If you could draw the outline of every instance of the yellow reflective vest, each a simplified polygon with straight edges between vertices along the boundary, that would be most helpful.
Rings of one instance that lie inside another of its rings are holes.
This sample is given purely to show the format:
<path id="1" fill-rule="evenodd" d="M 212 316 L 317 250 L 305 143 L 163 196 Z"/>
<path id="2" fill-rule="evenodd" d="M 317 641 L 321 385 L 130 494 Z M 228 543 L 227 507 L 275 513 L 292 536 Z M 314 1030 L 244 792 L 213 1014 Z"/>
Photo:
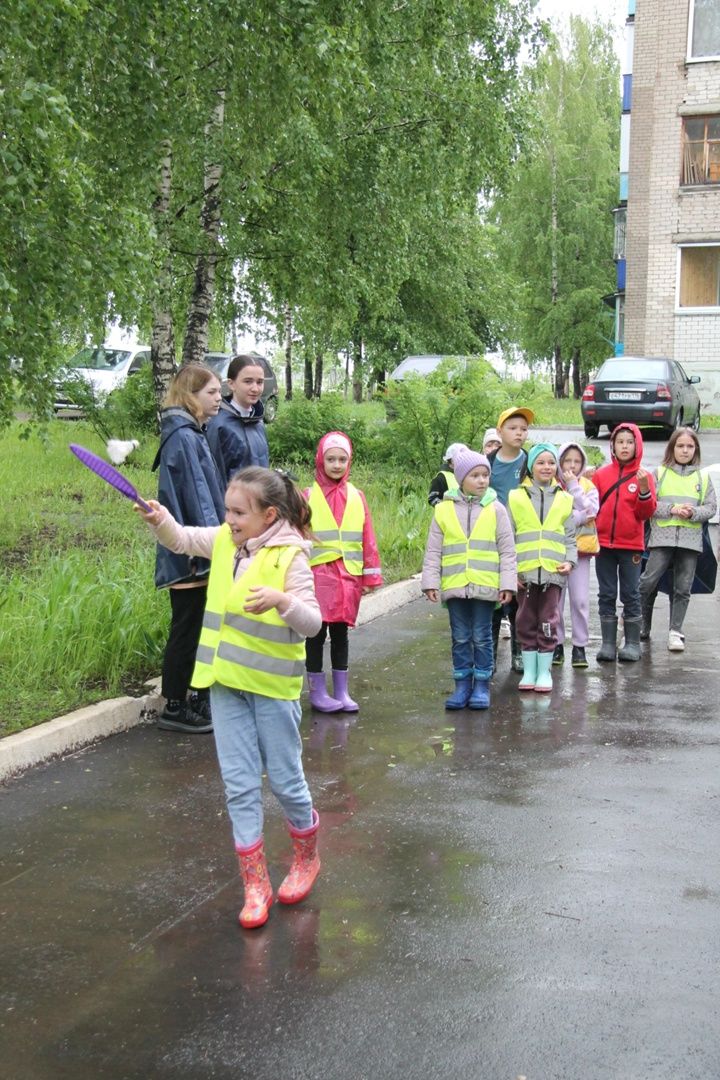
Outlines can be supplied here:
<path id="1" fill-rule="evenodd" d="M 699 506 L 704 502 L 707 493 L 708 475 L 703 476 L 699 470 L 684 476 L 679 475 L 672 469 L 661 466 L 658 469 L 658 480 L 656 493 L 658 505 L 670 506 L 681 503 Z M 654 517 L 653 524 L 662 527 L 675 527 L 680 525 L 684 528 L 702 529 L 702 522 L 672 517 L 666 519 Z"/>
<path id="2" fill-rule="evenodd" d="M 500 590 L 500 560 L 497 544 L 497 520 L 494 503 L 490 503 L 481 510 L 469 537 L 465 536 L 458 519 L 455 501 L 445 500 L 436 505 L 434 512 L 435 518 L 443 534 L 441 557 L 441 590 L 445 590 L 466 587 L 469 583 Z"/>
<path id="3" fill-rule="evenodd" d="M 199 688 L 208 687 L 217 682 L 227 687 L 285 700 L 296 700 L 301 693 L 305 656 L 305 638 L 286 624 L 275 608 L 261 614 L 252 614 L 244 610 L 253 586 L 262 585 L 284 591 L 287 570 L 300 548 L 294 545 L 261 548 L 252 558 L 247 569 L 237 580 L 233 580 L 234 564 L 237 548 L 232 539 L 229 526 L 225 524 L 220 529 L 213 548 L 206 607 L 191 685 Z"/>
<path id="4" fill-rule="evenodd" d="M 364 506 L 358 490 L 351 484 L 347 483 L 347 498 L 342 520 L 339 528 L 334 516 L 319 485 L 315 482 L 310 490 L 309 503 L 312 514 L 311 522 L 313 546 L 310 558 L 310 565 L 315 566 L 342 558 L 346 569 L 352 575 L 359 576 L 363 575 L 363 531 L 365 520 Z"/>
<path id="5" fill-rule="evenodd" d="M 542 524 L 527 491 L 527 486 L 521 486 L 509 492 L 508 508 L 514 523 L 518 574 L 526 574 L 540 568 L 550 573 L 556 573 L 558 564 L 566 561 L 566 540 L 564 526 L 572 512 L 573 500 L 570 494 L 556 487 L 549 513 Z"/>

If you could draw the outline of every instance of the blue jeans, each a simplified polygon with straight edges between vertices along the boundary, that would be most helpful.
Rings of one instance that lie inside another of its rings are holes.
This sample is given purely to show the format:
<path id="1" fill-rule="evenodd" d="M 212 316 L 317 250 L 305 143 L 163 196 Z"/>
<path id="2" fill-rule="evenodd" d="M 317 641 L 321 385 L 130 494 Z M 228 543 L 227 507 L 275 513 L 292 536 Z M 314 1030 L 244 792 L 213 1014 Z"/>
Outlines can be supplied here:
<path id="1" fill-rule="evenodd" d="M 286 701 L 232 689 L 216 684 L 211 687 L 211 704 L 215 742 L 236 848 L 248 848 L 263 835 L 262 773 L 266 771 L 272 791 L 280 802 L 287 819 L 296 829 L 306 829 L 312 825 L 312 802 L 302 766 L 302 742 L 299 730 L 301 708 L 298 700 Z"/>
<path id="2" fill-rule="evenodd" d="M 614 618 L 616 614 L 616 607 L 618 584 L 624 619 L 639 619 L 641 615 L 639 584 L 642 571 L 642 552 L 602 547 L 596 557 L 595 569 L 599 588 L 598 606 L 600 618 Z"/>
<path id="3" fill-rule="evenodd" d="M 492 618 L 495 602 L 476 599 L 451 598 L 446 601 L 450 623 L 452 646 L 453 677 L 459 679 L 474 675 L 478 679 L 486 680 L 491 678 L 493 671 Z"/>

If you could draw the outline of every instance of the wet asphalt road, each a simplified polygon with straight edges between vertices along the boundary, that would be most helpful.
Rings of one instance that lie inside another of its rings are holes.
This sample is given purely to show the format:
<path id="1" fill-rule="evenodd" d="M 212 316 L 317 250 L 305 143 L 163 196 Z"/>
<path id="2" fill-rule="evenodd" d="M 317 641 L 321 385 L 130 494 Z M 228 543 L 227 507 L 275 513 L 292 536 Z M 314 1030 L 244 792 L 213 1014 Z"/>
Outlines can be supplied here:
<path id="1" fill-rule="evenodd" d="M 179 738 L 145 726 L 31 773 L 0 788 L 0 927 L 0 1069 L 8 1080 L 172 1078 L 239 1080 L 475 1077 L 481 1080 L 706 1080 L 720 1075 L 717 991 L 720 912 L 718 837 L 720 759 L 718 599 L 692 598 L 684 656 L 666 652 L 667 602 L 657 601 L 655 637 L 640 664 L 557 670 L 552 696 L 519 695 L 509 667 L 509 642 L 502 642 L 491 712 L 446 714 L 442 702 L 450 686 L 447 616 L 422 600 L 353 634 L 354 686 L 363 708 L 357 722 L 304 714 L 306 770 L 321 815 L 323 872 L 310 899 L 296 908 L 273 907 L 267 927 L 244 933 L 235 924 L 240 892 L 210 737 Z M 277 806 L 269 796 L 266 842 L 276 885 L 288 863 L 289 849 Z"/>

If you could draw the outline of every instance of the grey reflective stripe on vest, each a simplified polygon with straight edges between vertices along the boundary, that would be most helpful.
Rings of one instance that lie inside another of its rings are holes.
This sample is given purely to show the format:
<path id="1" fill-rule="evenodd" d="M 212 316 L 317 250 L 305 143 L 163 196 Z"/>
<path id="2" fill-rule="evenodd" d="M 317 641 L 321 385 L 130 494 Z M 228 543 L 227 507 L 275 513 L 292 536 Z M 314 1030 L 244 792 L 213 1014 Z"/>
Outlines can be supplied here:
<path id="1" fill-rule="evenodd" d="M 547 549 L 541 546 L 539 550 L 534 550 L 526 552 L 518 552 L 518 563 L 523 564 L 544 559 L 556 563 L 565 561 L 565 556 L 560 554 L 556 549 Z"/>
<path id="2" fill-rule="evenodd" d="M 344 552 L 343 558 L 345 562 L 362 564 L 363 560 L 363 556 L 361 552 L 353 553 L 355 552 Z"/>
<path id="3" fill-rule="evenodd" d="M 486 540 L 470 539 L 468 546 L 470 550 L 495 551 L 496 549 L 496 543 L 491 540 Z"/>
<path id="4" fill-rule="evenodd" d="M 225 621 L 226 625 L 239 631 L 264 640 L 284 644 L 295 644 L 304 640 L 303 636 L 299 634 L 287 626 L 279 626 L 256 621 L 238 614 L 226 614 Z"/>
<path id="5" fill-rule="evenodd" d="M 217 657 L 250 669 L 288 677 L 295 677 L 303 674 L 305 667 L 304 660 L 293 661 L 265 655 L 221 640 L 217 650 Z"/>
<path id="6" fill-rule="evenodd" d="M 215 657 L 215 650 L 211 647 L 200 643 L 197 649 L 196 656 L 196 662 L 212 665 Z"/>
<path id="7" fill-rule="evenodd" d="M 677 503 L 698 505 L 702 501 L 700 496 L 691 496 L 684 494 L 677 494 L 673 496 L 657 496 L 657 503 L 667 506 L 671 506 Z"/>
<path id="8" fill-rule="evenodd" d="M 363 537 L 362 531 L 351 531 L 341 530 L 341 536 L 344 541 L 349 542 L 361 542 Z"/>
<path id="9" fill-rule="evenodd" d="M 455 544 L 443 545 L 441 555 L 444 557 L 449 555 L 464 554 L 466 550 L 466 544 L 462 543 L 463 544 Z"/>
<path id="10" fill-rule="evenodd" d="M 203 619 L 203 627 L 215 631 L 220 630 L 222 623 L 222 615 L 218 613 L 206 610 Z"/>
<path id="11" fill-rule="evenodd" d="M 473 560 L 467 562 L 459 563 L 455 565 L 446 566 L 441 568 L 441 580 L 451 578 L 463 573 L 466 569 L 480 571 L 485 571 L 496 574 L 499 574 L 499 563 L 485 560 Z"/>
<path id="12" fill-rule="evenodd" d="M 316 539 L 320 541 L 325 541 L 340 540 L 340 529 L 333 529 L 331 530 L 320 530 L 314 531 L 313 536 Z"/>
<path id="13" fill-rule="evenodd" d="M 310 556 L 311 560 L 325 554 L 334 554 L 339 559 L 343 556 L 340 550 L 331 546 L 326 546 L 324 547 L 318 547 L 312 548 Z"/>
<path id="14" fill-rule="evenodd" d="M 564 543 L 566 538 L 564 533 L 559 533 L 551 531 L 530 531 L 516 534 L 516 544 L 533 542 L 543 539 L 560 543 Z"/>

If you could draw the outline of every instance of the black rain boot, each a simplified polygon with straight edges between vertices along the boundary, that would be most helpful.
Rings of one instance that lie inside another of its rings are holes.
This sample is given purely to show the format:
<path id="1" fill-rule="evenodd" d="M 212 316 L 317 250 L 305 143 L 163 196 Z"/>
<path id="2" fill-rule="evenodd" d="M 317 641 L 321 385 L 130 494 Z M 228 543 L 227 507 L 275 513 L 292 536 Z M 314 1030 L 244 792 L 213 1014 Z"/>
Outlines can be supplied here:
<path id="1" fill-rule="evenodd" d="M 564 644 L 558 644 L 555 648 L 553 655 L 552 662 L 552 666 L 561 666 L 564 662 Z"/>
<path id="2" fill-rule="evenodd" d="M 624 623 L 624 642 L 622 646 L 618 651 L 617 656 L 620 661 L 632 662 L 639 661 L 641 657 L 640 635 L 641 631 L 641 618 L 629 619 L 625 618 Z"/>
<path id="3" fill-rule="evenodd" d="M 651 633 L 651 627 L 653 611 L 653 605 L 642 604 L 642 619 L 640 633 L 640 641 L 646 641 L 650 639 Z"/>
<path id="4" fill-rule="evenodd" d="M 616 616 L 613 618 L 600 618 L 602 637 L 602 644 L 596 656 L 597 661 L 601 662 L 605 661 L 614 662 L 617 656 L 617 636 L 618 620 Z"/>

